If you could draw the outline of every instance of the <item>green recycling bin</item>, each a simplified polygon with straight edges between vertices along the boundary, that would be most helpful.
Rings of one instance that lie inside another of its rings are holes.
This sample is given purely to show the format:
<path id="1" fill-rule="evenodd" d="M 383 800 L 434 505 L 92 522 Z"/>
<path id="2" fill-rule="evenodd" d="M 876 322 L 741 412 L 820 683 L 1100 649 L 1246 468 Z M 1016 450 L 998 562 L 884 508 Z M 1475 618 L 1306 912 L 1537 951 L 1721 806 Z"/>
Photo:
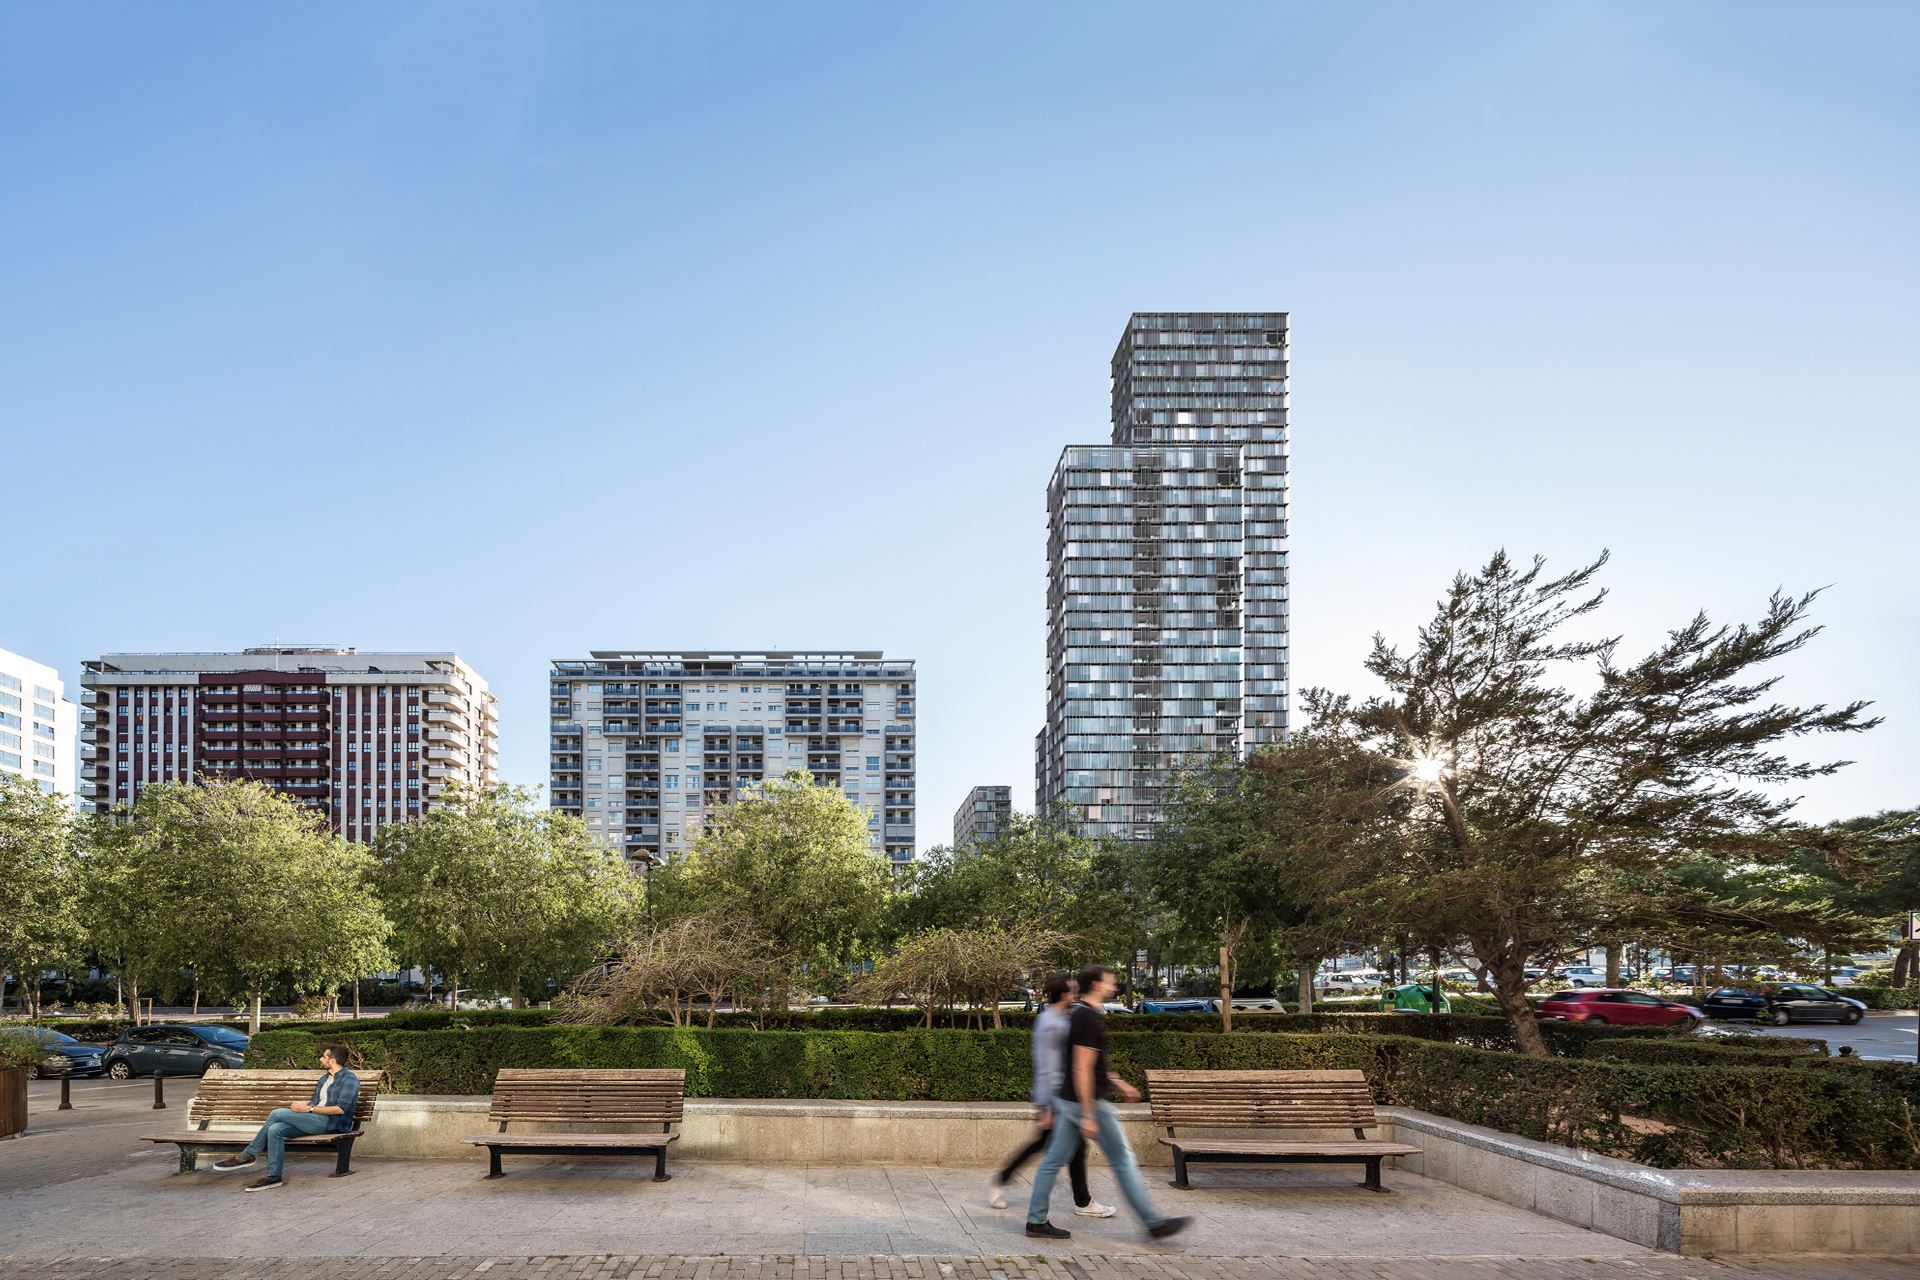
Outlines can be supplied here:
<path id="1" fill-rule="evenodd" d="M 1452 1008 L 1443 987 L 1441 991 L 1437 1010 L 1432 1003 L 1433 984 L 1428 982 L 1406 984 L 1395 988 L 1390 988 L 1382 993 L 1382 1011 L 1427 1013 L 1431 1012 L 1450 1013 Z"/>

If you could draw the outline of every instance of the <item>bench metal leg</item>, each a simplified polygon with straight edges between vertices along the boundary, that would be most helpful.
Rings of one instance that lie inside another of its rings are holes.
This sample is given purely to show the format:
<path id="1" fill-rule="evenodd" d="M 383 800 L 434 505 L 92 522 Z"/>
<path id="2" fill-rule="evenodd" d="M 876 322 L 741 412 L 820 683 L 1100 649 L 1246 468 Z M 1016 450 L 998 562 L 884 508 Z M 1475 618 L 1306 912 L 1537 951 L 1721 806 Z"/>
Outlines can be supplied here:
<path id="1" fill-rule="evenodd" d="M 351 1137 L 341 1137 L 335 1141 L 335 1147 L 337 1154 L 336 1169 L 331 1176 L 336 1178 L 350 1175 L 353 1171 L 350 1167 L 350 1156 L 355 1139 Z"/>
<path id="2" fill-rule="evenodd" d="M 485 1176 L 489 1179 L 496 1179 L 504 1176 L 502 1165 L 502 1154 L 499 1147 L 489 1147 L 489 1173 Z"/>
<path id="3" fill-rule="evenodd" d="M 1365 1179 L 1362 1185 L 1366 1189 L 1380 1193 L 1388 1193 L 1388 1189 L 1381 1184 L 1381 1157 L 1372 1157 L 1365 1160 Z"/>
<path id="4" fill-rule="evenodd" d="M 666 1171 L 666 1158 L 667 1150 L 664 1145 L 655 1149 L 656 1159 L 656 1171 L 652 1180 L 656 1182 L 663 1182 L 671 1180 L 671 1176 Z"/>
<path id="5" fill-rule="evenodd" d="M 182 1144 L 179 1148 L 179 1167 L 176 1173 L 183 1174 L 189 1174 L 196 1171 L 196 1163 L 200 1149 Z"/>
<path id="6" fill-rule="evenodd" d="M 1170 1185 L 1179 1189 L 1190 1189 L 1187 1172 L 1186 1157 L 1183 1151 L 1176 1148 L 1173 1152 L 1175 1175 Z"/>

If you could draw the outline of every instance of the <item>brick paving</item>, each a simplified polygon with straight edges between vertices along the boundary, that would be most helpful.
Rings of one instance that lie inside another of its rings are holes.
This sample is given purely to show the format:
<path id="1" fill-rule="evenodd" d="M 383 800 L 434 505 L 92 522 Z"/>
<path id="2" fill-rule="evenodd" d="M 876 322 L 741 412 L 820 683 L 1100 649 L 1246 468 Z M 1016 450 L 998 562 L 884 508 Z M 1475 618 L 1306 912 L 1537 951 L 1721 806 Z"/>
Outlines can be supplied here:
<path id="1" fill-rule="evenodd" d="M 268 1259 L 160 1258 L 0 1261 L 0 1280 L 315 1280 L 316 1275 L 331 1280 L 1842 1280 L 1913 1280 L 1917 1270 L 1912 1258 L 1876 1259 L 1817 1255 L 1737 1260 L 1691 1259 L 1667 1255 L 1594 1259 L 1554 1259 L 1389 1257 L 1288 1259 L 1023 1254 L 990 1256 L 792 1255 L 752 1256 L 556 1255 L 521 1257 L 391 1257 Z"/>

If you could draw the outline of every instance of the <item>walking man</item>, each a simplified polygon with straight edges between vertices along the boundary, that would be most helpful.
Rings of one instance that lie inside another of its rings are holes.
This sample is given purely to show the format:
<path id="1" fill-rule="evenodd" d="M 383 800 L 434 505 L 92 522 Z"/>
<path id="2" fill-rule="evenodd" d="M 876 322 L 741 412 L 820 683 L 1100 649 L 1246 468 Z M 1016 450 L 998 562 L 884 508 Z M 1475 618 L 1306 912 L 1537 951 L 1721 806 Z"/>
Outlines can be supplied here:
<path id="1" fill-rule="evenodd" d="M 217 1172 L 230 1172 L 253 1167 L 263 1150 L 267 1156 L 267 1174 L 243 1188 L 247 1193 L 277 1188 L 283 1185 L 282 1174 L 286 1141 L 291 1137 L 348 1132 L 353 1126 L 360 1086 L 356 1074 L 344 1068 L 349 1052 L 345 1046 L 336 1044 L 322 1047 L 320 1061 L 325 1073 L 316 1085 L 311 1101 L 275 1109 L 246 1148 L 237 1155 L 217 1161 L 210 1167 Z"/>
<path id="2" fill-rule="evenodd" d="M 989 1206 L 999 1210 L 1007 1207 L 1003 1189 L 1024 1164 L 1047 1147 L 1056 1118 L 1054 1103 L 1064 1077 L 1070 1009 L 1077 986 L 1073 978 L 1063 973 L 1049 975 L 1043 986 L 1044 1003 L 1032 1029 L 1033 1095 L 1039 1129 L 1032 1141 L 1012 1156 L 990 1181 Z M 1116 1209 L 1093 1200 L 1087 1179 L 1085 1142 L 1077 1141 L 1068 1167 L 1077 1216 L 1112 1217 Z"/>
<path id="3" fill-rule="evenodd" d="M 1106 1025 L 1103 1007 L 1117 989 L 1110 967 L 1090 964 L 1078 974 L 1079 1000 L 1072 1008 L 1069 1025 L 1067 1070 L 1056 1098 L 1052 1135 L 1036 1175 L 1028 1209 L 1026 1233 L 1037 1238 L 1066 1239 L 1072 1234 L 1049 1222 L 1050 1198 L 1062 1164 L 1066 1164 L 1076 1142 L 1098 1142 L 1131 1208 L 1154 1239 L 1165 1239 L 1189 1226 L 1189 1217 L 1161 1217 L 1149 1198 L 1137 1164 L 1110 1098 L 1117 1091 L 1125 1102 L 1139 1101 L 1140 1091 L 1108 1071 Z"/>

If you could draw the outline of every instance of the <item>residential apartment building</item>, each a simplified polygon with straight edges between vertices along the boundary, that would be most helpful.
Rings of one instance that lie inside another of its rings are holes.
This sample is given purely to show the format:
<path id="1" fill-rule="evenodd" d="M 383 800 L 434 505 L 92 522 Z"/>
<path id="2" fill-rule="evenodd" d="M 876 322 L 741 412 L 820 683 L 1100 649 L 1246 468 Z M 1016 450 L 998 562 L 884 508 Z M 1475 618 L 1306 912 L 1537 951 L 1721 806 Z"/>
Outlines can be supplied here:
<path id="1" fill-rule="evenodd" d="M 593 832 L 637 861 L 661 861 L 688 847 L 708 816 L 752 784 L 799 768 L 843 791 L 866 812 L 872 845 L 897 866 L 911 862 L 915 848 L 915 669 L 912 660 L 888 659 L 879 651 L 737 652 L 733 653 L 593 651 L 589 658 L 552 661 L 551 806 L 581 817 Z"/>
<path id="2" fill-rule="evenodd" d="M 421 816 L 454 784 L 473 790 L 496 783 L 499 721 L 494 697 L 473 667 L 451 652 L 360 652 L 351 647 L 267 646 L 230 653 L 108 654 L 83 664 L 86 703 L 81 712 L 82 798 L 102 813 L 134 802 L 143 786 L 158 782 L 246 779 L 262 781 L 324 815 L 332 830 L 352 841 L 368 843 L 383 825 Z"/>
<path id="3" fill-rule="evenodd" d="M 0 648 L 0 771 L 28 778 L 45 791 L 75 796 L 77 707 L 64 696 L 64 686 L 56 669 Z"/>
<path id="4" fill-rule="evenodd" d="M 1135 313 L 1111 359 L 1111 443 L 1065 448 L 1048 486 L 1047 721 L 1035 741 L 1038 809 L 1076 814 L 1097 837 L 1144 838 L 1159 818 L 1166 775 L 1182 759 L 1228 750 L 1244 753 L 1285 736 L 1287 711 L 1288 569 L 1287 316 L 1283 313 Z"/>
<path id="5" fill-rule="evenodd" d="M 956 850 L 991 841 L 1006 830 L 1011 818 L 1011 788 L 1007 786 L 975 786 L 955 814 L 953 822 L 953 846 Z"/>

